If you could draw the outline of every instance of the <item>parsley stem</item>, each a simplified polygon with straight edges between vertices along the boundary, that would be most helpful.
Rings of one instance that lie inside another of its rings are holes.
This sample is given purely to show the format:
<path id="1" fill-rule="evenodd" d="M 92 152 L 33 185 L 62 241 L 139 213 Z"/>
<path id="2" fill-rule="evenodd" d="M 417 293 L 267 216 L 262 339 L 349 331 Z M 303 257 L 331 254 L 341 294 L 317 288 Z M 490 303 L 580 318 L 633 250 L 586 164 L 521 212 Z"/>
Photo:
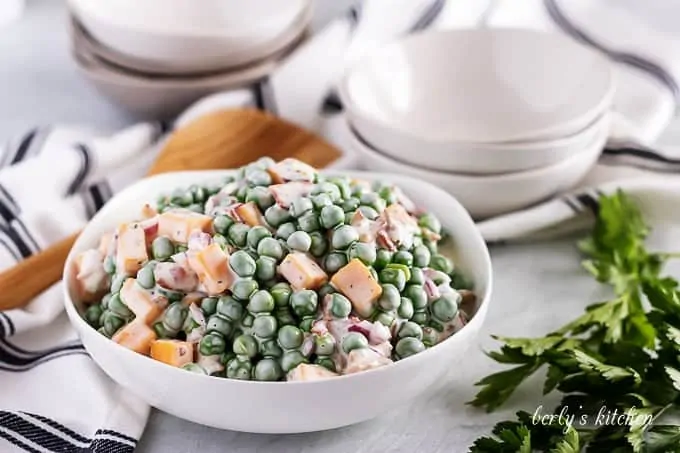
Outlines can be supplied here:
<path id="1" fill-rule="evenodd" d="M 668 253 L 660 253 L 659 255 L 664 258 L 667 259 L 676 259 L 680 258 L 680 252 L 672 252 Z"/>

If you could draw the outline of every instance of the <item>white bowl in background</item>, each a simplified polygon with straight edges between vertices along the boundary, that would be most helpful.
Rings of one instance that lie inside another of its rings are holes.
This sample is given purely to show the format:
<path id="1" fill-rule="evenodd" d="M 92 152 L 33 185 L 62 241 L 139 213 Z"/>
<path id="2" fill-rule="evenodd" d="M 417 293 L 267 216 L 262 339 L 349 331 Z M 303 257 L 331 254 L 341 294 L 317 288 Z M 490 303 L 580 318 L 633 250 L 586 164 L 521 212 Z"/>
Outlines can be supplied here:
<path id="1" fill-rule="evenodd" d="M 607 129 L 603 131 L 579 152 L 554 165 L 526 171 L 492 175 L 472 175 L 451 173 L 426 169 L 389 157 L 373 148 L 354 131 L 348 134 L 352 150 L 357 153 L 364 166 L 367 170 L 405 175 L 431 182 L 455 196 L 475 220 L 482 220 L 528 207 L 577 185 L 588 173 L 596 163 L 607 140 Z"/>
<path id="2" fill-rule="evenodd" d="M 614 87 L 611 65 L 606 57 L 561 34 L 552 34 L 529 30 L 490 29 L 427 31 L 396 41 L 360 59 L 344 74 L 339 85 L 341 99 L 357 130 L 371 143 L 385 149 L 393 149 L 392 143 L 399 142 L 413 149 L 423 146 L 461 142 L 488 143 L 514 141 L 536 141 L 553 139 L 572 134 L 584 128 L 605 111 L 612 103 Z"/>
<path id="3" fill-rule="evenodd" d="M 243 2 L 216 0 L 146 0 L 141 4 L 135 0 L 121 0 L 102 2 L 87 0 L 69 0 L 69 5 L 72 13 L 94 39 L 114 52 L 146 67 L 157 68 L 155 72 L 169 68 L 181 68 L 182 72 L 209 72 L 242 65 L 263 58 L 281 48 L 290 37 L 292 30 L 297 29 L 298 33 L 307 26 L 311 14 L 312 0 L 250 0 Z"/>
<path id="4" fill-rule="evenodd" d="M 405 176 L 358 172 L 326 172 L 371 180 L 386 180 L 397 184 L 419 205 L 435 213 L 456 244 L 454 260 L 474 282 L 478 300 L 477 310 L 468 324 L 453 336 L 428 350 L 387 366 L 365 372 L 312 382 L 264 382 L 242 381 L 195 374 L 162 363 L 124 348 L 99 333 L 84 321 L 78 311 L 83 308 L 73 296 L 74 260 L 80 252 L 96 246 L 102 234 L 110 231 L 120 223 L 135 219 L 142 205 L 175 188 L 217 181 L 231 174 L 234 170 L 169 173 L 145 179 L 122 191 L 106 204 L 85 228 L 76 241 L 67 259 L 63 279 L 66 312 L 87 350 L 98 365 L 116 382 L 153 406 L 178 417 L 208 426 L 239 431 L 265 433 L 292 433 L 317 431 L 336 428 L 372 419 L 414 398 L 438 380 L 449 368 L 463 366 L 469 350 L 478 345 L 477 338 L 488 309 L 492 286 L 492 268 L 488 250 L 484 241 L 466 210 L 451 195 L 428 183 Z M 370 395 L 369 403 L 362 396 Z"/>

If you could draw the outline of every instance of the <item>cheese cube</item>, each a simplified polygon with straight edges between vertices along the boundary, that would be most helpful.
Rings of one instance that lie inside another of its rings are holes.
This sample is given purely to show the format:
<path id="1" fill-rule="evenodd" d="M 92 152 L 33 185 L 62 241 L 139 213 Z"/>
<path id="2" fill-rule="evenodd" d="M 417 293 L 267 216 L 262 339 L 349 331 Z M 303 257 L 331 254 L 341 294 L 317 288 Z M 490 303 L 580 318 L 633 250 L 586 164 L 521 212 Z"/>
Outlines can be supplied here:
<path id="1" fill-rule="evenodd" d="M 193 362 L 194 352 L 194 347 L 192 343 L 176 340 L 159 339 L 151 343 L 150 354 L 152 358 L 159 361 L 175 367 L 180 367 Z"/>
<path id="2" fill-rule="evenodd" d="M 294 181 L 314 182 L 317 172 L 313 167 L 303 162 L 293 158 L 287 158 L 271 166 L 268 171 L 274 183 L 279 184 Z"/>
<path id="3" fill-rule="evenodd" d="M 166 211 L 158 217 L 158 235 L 165 236 L 178 243 L 187 243 L 190 235 L 193 231 L 198 230 L 207 233 L 212 232 L 212 217 L 194 212 L 181 210 Z"/>
<path id="4" fill-rule="evenodd" d="M 217 244 L 213 243 L 204 249 L 197 252 L 188 254 L 188 258 L 189 264 L 196 274 L 210 296 L 221 294 L 231 286 L 233 276 L 228 266 L 229 255 Z"/>
<path id="5" fill-rule="evenodd" d="M 237 206 L 235 209 L 236 214 L 243 222 L 252 227 L 252 226 L 265 225 L 263 217 L 257 205 L 253 202 L 250 202 Z"/>
<path id="6" fill-rule="evenodd" d="M 144 355 L 149 355 L 151 344 L 156 339 L 156 335 L 153 329 L 141 322 L 135 320 L 125 326 L 116 333 L 113 337 L 113 341 L 129 349 Z"/>
<path id="7" fill-rule="evenodd" d="M 135 314 L 137 320 L 145 324 L 149 325 L 157 319 L 161 315 L 163 307 L 162 307 L 154 301 L 150 293 L 139 286 L 134 278 L 128 278 L 124 283 L 121 289 L 120 294 L 121 299 L 126 306 Z"/>
<path id="8" fill-rule="evenodd" d="M 142 227 L 135 222 L 130 224 L 124 224 L 119 227 L 118 234 L 116 252 L 116 269 L 118 273 L 125 273 L 129 275 L 136 274 L 138 271 L 148 259 L 145 233 Z"/>
<path id="9" fill-rule="evenodd" d="M 299 252 L 293 252 L 288 254 L 279 266 L 279 272 L 290 284 L 293 289 L 297 291 L 304 289 L 311 289 L 316 290 L 328 281 L 328 277 L 322 268 L 311 258 L 307 254 Z"/>
<path id="10" fill-rule="evenodd" d="M 375 303 L 382 293 L 382 288 L 379 283 L 375 280 L 369 270 L 360 260 L 355 258 L 342 268 L 332 277 L 331 282 L 333 286 L 350 300 L 355 311 L 362 317 L 369 317 L 373 313 Z"/>

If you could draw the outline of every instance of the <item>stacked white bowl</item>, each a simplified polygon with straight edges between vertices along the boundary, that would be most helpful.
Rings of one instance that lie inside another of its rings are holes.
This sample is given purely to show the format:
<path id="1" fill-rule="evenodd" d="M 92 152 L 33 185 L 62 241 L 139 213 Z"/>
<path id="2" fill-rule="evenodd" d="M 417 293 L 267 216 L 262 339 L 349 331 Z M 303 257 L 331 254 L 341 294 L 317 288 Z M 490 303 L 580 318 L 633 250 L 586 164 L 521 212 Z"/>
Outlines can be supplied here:
<path id="1" fill-rule="evenodd" d="M 339 89 L 350 128 L 352 148 L 370 170 L 407 174 L 433 182 L 456 196 L 476 219 L 482 219 L 530 206 L 578 184 L 595 164 L 606 142 L 609 130 L 609 113 L 613 102 L 614 84 L 612 68 L 606 57 L 562 35 L 519 29 L 477 29 L 469 30 L 428 31 L 399 40 L 371 53 L 350 68 L 343 77 Z"/>
<path id="2" fill-rule="evenodd" d="M 273 71 L 281 59 L 299 45 L 305 37 L 312 15 L 312 0 L 250 0 L 243 2 L 216 0 L 119 0 L 113 1 L 69 0 L 72 22 L 72 45 L 73 55 L 80 70 L 101 92 L 129 110 L 146 116 L 167 117 L 174 115 L 199 98 L 211 93 L 251 85 Z"/>

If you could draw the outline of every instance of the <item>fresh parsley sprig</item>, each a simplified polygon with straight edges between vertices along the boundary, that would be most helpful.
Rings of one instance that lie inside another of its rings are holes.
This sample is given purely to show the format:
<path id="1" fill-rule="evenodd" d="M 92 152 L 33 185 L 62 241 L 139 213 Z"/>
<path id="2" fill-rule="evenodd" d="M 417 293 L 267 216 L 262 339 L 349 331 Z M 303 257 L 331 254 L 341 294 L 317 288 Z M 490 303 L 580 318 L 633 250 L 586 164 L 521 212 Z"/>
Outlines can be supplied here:
<path id="1" fill-rule="evenodd" d="M 662 269 L 667 260 L 677 255 L 649 251 L 645 243 L 650 231 L 637 205 L 620 190 L 613 195 L 600 197 L 598 214 L 592 235 L 578 244 L 586 258 L 582 264 L 598 281 L 610 285 L 615 293 L 612 299 L 589 305 L 581 316 L 554 332 L 539 338 L 494 338 L 503 343 L 499 350 L 486 353 L 497 362 L 515 367 L 486 377 L 475 384 L 483 388 L 469 404 L 492 411 L 501 406 L 526 379 L 541 369 L 547 369 L 543 390 L 545 395 L 557 389 L 563 396 L 555 414 L 566 408 L 592 423 L 563 430 L 533 422 L 527 413 L 517 413 L 517 421 L 501 423 L 494 428 L 492 437 L 480 438 L 470 449 L 471 453 L 545 452 L 680 452 L 680 426 L 656 424 L 661 415 L 680 406 L 680 294 L 677 280 L 662 276 Z M 626 423 L 594 423 L 603 407 L 610 413 L 627 414 Z"/>

